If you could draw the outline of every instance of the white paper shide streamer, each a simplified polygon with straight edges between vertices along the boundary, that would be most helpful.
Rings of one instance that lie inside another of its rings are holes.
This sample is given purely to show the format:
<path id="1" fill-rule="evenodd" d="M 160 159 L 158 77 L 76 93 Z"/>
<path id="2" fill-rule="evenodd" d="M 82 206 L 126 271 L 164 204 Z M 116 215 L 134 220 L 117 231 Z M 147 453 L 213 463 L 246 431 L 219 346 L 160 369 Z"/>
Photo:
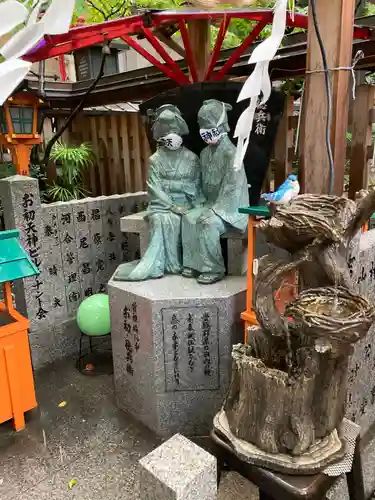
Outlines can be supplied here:
<path id="1" fill-rule="evenodd" d="M 272 30 L 270 37 L 265 40 L 255 48 L 248 62 L 250 64 L 255 64 L 255 68 L 250 76 L 244 84 L 238 97 L 237 102 L 250 98 L 250 104 L 241 115 L 238 120 L 235 131 L 234 136 L 237 140 L 237 149 L 234 164 L 234 170 L 240 170 L 248 145 L 253 123 L 255 111 L 260 100 L 259 105 L 264 104 L 269 99 L 271 92 L 271 82 L 269 74 L 269 63 L 275 57 L 276 53 L 280 46 L 285 33 L 288 0 L 276 0 Z"/>
<path id="2" fill-rule="evenodd" d="M 24 26 L 0 48 L 0 53 L 7 60 L 0 65 L 0 106 L 7 99 L 27 75 L 31 68 L 32 63 L 20 59 L 41 41 L 45 35 L 61 34 L 67 32 L 70 26 L 75 5 L 75 0 L 52 0 L 47 10 L 42 19 L 38 23 L 38 16 L 42 2 L 41 0 L 36 0 L 31 7 L 30 11 L 24 4 L 16 0 L 6 0 L 0 3 L 0 36 L 10 32 L 22 24 Z"/>

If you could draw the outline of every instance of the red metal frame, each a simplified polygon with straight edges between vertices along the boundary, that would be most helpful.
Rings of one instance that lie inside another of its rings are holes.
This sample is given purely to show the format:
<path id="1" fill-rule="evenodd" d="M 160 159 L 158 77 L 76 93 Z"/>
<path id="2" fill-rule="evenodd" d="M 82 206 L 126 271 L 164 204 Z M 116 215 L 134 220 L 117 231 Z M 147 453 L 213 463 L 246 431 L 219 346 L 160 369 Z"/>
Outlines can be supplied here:
<path id="1" fill-rule="evenodd" d="M 268 23 L 267 19 L 264 19 L 257 24 L 252 31 L 239 47 L 237 47 L 229 58 L 225 63 L 221 69 L 213 75 L 212 80 L 220 80 L 238 60 L 246 49 L 251 45 L 260 34 L 264 28 Z"/>
<path id="2" fill-rule="evenodd" d="M 167 52 L 164 48 L 160 42 L 153 34 L 149 28 L 142 27 L 142 32 L 146 38 L 152 46 L 164 60 L 169 66 L 172 71 L 176 76 L 176 77 L 180 79 L 189 85 L 190 81 L 189 78 L 183 73 L 181 69 L 178 65 Z"/>
<path id="3" fill-rule="evenodd" d="M 153 65 L 159 69 L 168 77 L 175 81 L 180 85 L 184 85 L 185 84 L 190 82 L 185 75 L 182 76 L 186 77 L 184 79 L 177 75 L 165 64 L 163 64 L 157 59 L 138 43 L 135 39 L 127 35 L 121 37 L 126 43 L 140 54 Z"/>
<path id="4" fill-rule="evenodd" d="M 261 32 L 265 25 L 271 23 L 273 19 L 273 11 L 269 9 L 231 9 L 229 10 L 201 11 L 197 10 L 156 11 L 98 24 L 74 27 L 67 33 L 58 35 L 46 36 L 42 43 L 23 57 L 26 61 L 34 62 L 58 56 L 93 45 L 98 44 L 118 38 L 122 38 L 133 48 L 170 78 L 180 85 L 187 84 L 189 80 L 178 65 L 169 55 L 153 34 L 152 30 L 164 24 L 178 23 L 179 25 L 192 80 L 197 81 L 198 77 L 185 23 L 192 19 L 210 19 L 215 22 L 221 22 L 219 32 L 215 46 L 212 52 L 209 66 L 205 79 L 218 80 L 226 74 Z M 214 74 L 214 69 L 217 62 L 228 25 L 230 20 L 236 18 L 246 19 L 258 22 L 253 31 L 240 46 L 236 48 L 229 59 L 219 71 Z M 144 35 L 167 64 L 162 63 L 146 50 L 131 36 Z M 289 14 L 286 22 L 290 26 L 307 29 L 308 22 L 307 15 L 295 14 L 293 19 Z M 358 39 L 371 39 L 371 29 L 364 27 L 354 27 L 354 37 Z"/>
<path id="5" fill-rule="evenodd" d="M 225 15 L 221 22 L 214 48 L 212 52 L 208 68 L 205 76 L 205 80 L 209 80 L 213 71 L 221 50 L 222 44 L 224 40 L 231 18 L 229 15 Z"/>
<path id="6" fill-rule="evenodd" d="M 198 74 L 190 42 L 189 37 L 188 31 L 186 27 L 185 20 L 180 18 L 179 23 L 180 31 L 186 54 L 186 58 L 190 71 L 191 77 L 193 82 L 198 82 Z"/>
<path id="7" fill-rule="evenodd" d="M 67 80 L 67 76 L 65 64 L 65 59 L 63 54 L 62 53 L 59 57 L 59 64 L 61 80 L 64 82 Z"/>

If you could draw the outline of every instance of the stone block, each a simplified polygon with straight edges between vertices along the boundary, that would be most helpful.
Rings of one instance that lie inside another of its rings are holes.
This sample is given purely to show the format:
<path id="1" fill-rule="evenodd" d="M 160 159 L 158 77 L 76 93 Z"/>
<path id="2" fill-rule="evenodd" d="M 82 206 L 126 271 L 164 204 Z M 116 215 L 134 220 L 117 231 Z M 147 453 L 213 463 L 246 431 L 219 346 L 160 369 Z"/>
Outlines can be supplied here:
<path id="1" fill-rule="evenodd" d="M 364 483 L 365 493 L 365 498 L 369 498 L 373 497 L 375 490 L 375 477 L 374 472 L 375 450 L 375 439 L 373 435 L 373 438 L 365 447 L 362 451 L 362 463 Z"/>
<path id="2" fill-rule="evenodd" d="M 210 430 L 213 417 L 221 405 L 229 384 L 231 369 L 231 349 L 233 344 L 243 341 L 243 325 L 239 314 L 245 309 L 246 291 L 246 277 L 228 277 L 221 282 L 208 286 L 199 285 L 196 281 L 177 276 L 168 276 L 160 280 L 154 280 L 137 283 L 109 281 L 109 288 L 116 395 L 119 406 L 159 434 L 168 436 L 178 432 L 191 435 L 202 435 Z"/>
<path id="3" fill-rule="evenodd" d="M 140 482 L 141 500 L 217 500 L 217 467 L 216 458 L 181 435 L 177 434 L 171 438 L 145 457 L 140 460 Z"/>
<path id="4" fill-rule="evenodd" d="M 104 197 L 100 196 L 101 197 L 93 198 L 88 200 L 88 214 L 90 227 L 91 251 L 91 258 L 94 280 L 94 293 L 106 293 L 106 285 L 109 277 L 108 274 L 105 250 L 105 236 L 103 219 L 104 219 L 103 201 Z"/>
<path id="5" fill-rule="evenodd" d="M 47 318 L 47 322 L 52 325 L 66 319 L 68 315 L 67 300 L 65 292 L 65 279 L 63 269 L 63 263 L 61 251 L 60 236 L 57 219 L 58 219 L 58 213 L 55 204 L 49 205 L 42 205 L 41 217 L 42 221 L 43 242 L 42 249 L 42 274 L 44 277 L 46 308 L 48 311 Z"/>
<path id="6" fill-rule="evenodd" d="M 38 181 L 29 177 L 16 175 L 7 178 L 0 181 L 0 195 L 3 202 L 4 210 L 5 225 L 6 229 L 12 229 L 16 228 L 20 230 L 20 239 L 21 243 L 30 256 L 33 261 L 37 266 L 42 271 L 43 237 L 41 219 L 41 206 L 38 185 Z M 39 323 L 45 321 L 48 312 L 46 308 L 45 299 L 45 278 L 42 272 L 40 276 L 32 277 L 17 281 L 14 287 L 17 304 L 21 313 L 27 316 L 31 322 Z"/>
<path id="7" fill-rule="evenodd" d="M 80 298 L 79 303 L 87 297 L 93 294 L 95 290 L 95 282 L 92 258 L 92 244 L 90 230 L 90 224 L 87 199 L 71 202 L 73 219 L 75 228 L 75 239 L 77 251 L 77 264 L 80 287 Z"/>
<path id="8" fill-rule="evenodd" d="M 374 374 L 375 362 L 375 325 L 373 325 L 364 339 L 357 343 L 354 348 L 354 352 L 350 360 L 347 399 L 347 417 L 353 420 L 361 426 L 361 435 L 365 434 L 375 423 L 374 415 L 375 407 L 375 378 Z M 359 233 L 357 237 L 353 240 L 353 248 L 349 257 L 349 263 L 352 268 L 352 274 L 355 290 L 366 297 L 370 300 L 375 300 L 375 274 L 373 265 L 375 250 L 375 230 L 371 230 L 365 233 Z"/>
<path id="9" fill-rule="evenodd" d="M 361 450 L 362 460 L 362 465 L 365 494 L 365 498 L 368 499 L 373 498 L 373 494 L 375 490 L 375 477 L 373 473 L 375 456 L 375 439 L 373 439 Z M 326 496 L 326 500 L 350 500 L 348 491 L 346 477 L 341 475 L 337 480 L 334 486 L 329 491 Z"/>
<path id="10" fill-rule="evenodd" d="M 346 476 L 340 476 L 336 481 L 332 487 L 330 488 L 325 497 L 325 500 L 350 500 L 349 498 L 349 494 L 347 485 Z"/>
<path id="11" fill-rule="evenodd" d="M 105 252 L 107 265 L 108 279 L 110 278 L 115 271 L 117 267 L 121 262 L 121 242 L 122 236 L 120 228 L 120 218 L 118 215 L 118 211 L 122 198 L 119 194 L 118 195 L 110 196 L 103 200 L 104 226 Z"/>
<path id="12" fill-rule="evenodd" d="M 33 365 L 34 370 L 38 370 L 45 365 L 63 357 L 67 357 L 71 358 L 71 363 L 75 364 L 79 346 L 79 330 L 75 320 L 66 320 L 54 325 L 43 324 L 43 326 L 37 330 L 30 332 L 29 339 L 31 349 Z"/>

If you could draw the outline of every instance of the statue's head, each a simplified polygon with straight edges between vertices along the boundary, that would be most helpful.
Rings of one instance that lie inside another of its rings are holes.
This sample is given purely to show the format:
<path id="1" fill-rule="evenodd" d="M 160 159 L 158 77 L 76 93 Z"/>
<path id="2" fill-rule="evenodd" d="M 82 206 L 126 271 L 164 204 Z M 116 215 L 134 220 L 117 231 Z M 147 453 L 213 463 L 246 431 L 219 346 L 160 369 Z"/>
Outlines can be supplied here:
<path id="1" fill-rule="evenodd" d="M 232 109 L 232 105 L 214 99 L 204 100 L 203 104 L 198 113 L 198 122 L 200 129 L 200 134 L 203 140 L 208 144 L 215 144 L 224 135 L 229 131 L 227 112 Z"/>
<path id="2" fill-rule="evenodd" d="M 175 106 L 170 104 L 166 104 L 158 108 L 155 112 L 154 116 L 155 120 L 152 129 L 154 139 L 161 145 L 169 149 L 174 150 L 178 149 L 182 144 L 182 136 L 187 135 L 189 132 L 188 126 L 183 118 L 179 109 Z"/>

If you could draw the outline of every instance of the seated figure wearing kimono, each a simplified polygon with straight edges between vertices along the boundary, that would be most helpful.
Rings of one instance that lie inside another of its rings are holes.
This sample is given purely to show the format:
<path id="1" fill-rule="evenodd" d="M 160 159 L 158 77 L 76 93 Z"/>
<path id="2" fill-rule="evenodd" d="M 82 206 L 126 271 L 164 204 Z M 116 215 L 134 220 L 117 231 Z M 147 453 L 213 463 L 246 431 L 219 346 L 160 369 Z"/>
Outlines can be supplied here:
<path id="1" fill-rule="evenodd" d="M 249 202 L 247 179 L 243 165 L 238 170 L 234 168 L 234 161 L 236 149 L 227 134 L 229 130 L 227 114 L 227 110 L 232 109 L 230 105 L 211 98 L 203 102 L 198 114 L 198 121 L 200 128 L 200 135 L 207 145 L 202 151 L 200 157 L 202 172 L 202 189 L 205 200 L 204 204 L 191 210 L 183 216 L 182 225 L 183 265 L 183 276 L 191 278 L 195 276 L 200 284 L 210 284 L 221 280 L 225 274 L 225 266 L 220 241 L 221 235 L 229 230 L 245 231 L 247 227 L 247 215 L 239 213 L 238 206 L 248 206 Z"/>
<path id="2" fill-rule="evenodd" d="M 154 123 L 152 129 L 153 136 L 158 145 L 157 150 L 149 159 L 147 186 L 150 200 L 147 215 L 150 227 L 150 243 L 143 257 L 139 262 L 121 264 L 115 272 L 114 279 L 120 281 L 137 281 L 162 277 L 166 274 L 180 274 L 182 270 L 181 239 L 181 222 L 182 216 L 192 209 L 201 205 L 204 201 L 201 192 L 201 174 L 199 158 L 192 152 L 183 146 L 182 136 L 189 134 L 188 127 L 178 108 L 172 105 L 164 105 L 156 110 Z"/>

